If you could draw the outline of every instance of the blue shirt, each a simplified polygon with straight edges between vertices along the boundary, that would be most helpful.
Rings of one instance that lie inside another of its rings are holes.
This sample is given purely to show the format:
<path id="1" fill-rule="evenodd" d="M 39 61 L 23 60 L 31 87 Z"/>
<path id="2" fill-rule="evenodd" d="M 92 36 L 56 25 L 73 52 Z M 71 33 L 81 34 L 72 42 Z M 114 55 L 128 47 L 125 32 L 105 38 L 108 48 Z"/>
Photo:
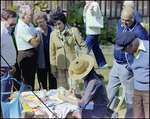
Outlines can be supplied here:
<path id="1" fill-rule="evenodd" d="M 128 31 L 131 31 L 135 33 L 136 37 L 141 39 L 144 40 L 148 40 L 149 39 L 149 35 L 145 29 L 141 26 L 139 22 L 135 20 L 133 24 L 134 25 L 131 25 L 128 29 L 123 26 L 121 20 L 121 18 L 118 22 L 118 30 L 116 36 L 117 37 L 120 33 Z M 123 63 L 121 62 L 126 62 L 126 64 L 127 64 L 125 56 L 125 52 L 121 52 L 121 50 L 115 50 L 114 48 L 114 56 L 115 60 L 119 63 L 119 61 L 121 65 Z"/>
<path id="2" fill-rule="evenodd" d="M 139 23 L 143 22 L 141 14 L 136 10 L 135 9 L 136 15 L 136 19 Z"/>
<path id="3" fill-rule="evenodd" d="M 3 8 L 1 4 L 1 11 L 3 11 Z"/>

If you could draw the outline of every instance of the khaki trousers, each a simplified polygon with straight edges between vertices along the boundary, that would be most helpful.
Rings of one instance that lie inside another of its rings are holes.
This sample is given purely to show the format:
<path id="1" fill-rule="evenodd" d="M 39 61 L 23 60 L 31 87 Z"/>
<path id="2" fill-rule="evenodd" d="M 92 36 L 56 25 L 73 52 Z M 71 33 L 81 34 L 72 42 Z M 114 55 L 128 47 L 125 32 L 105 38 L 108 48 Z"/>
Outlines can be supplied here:
<path id="1" fill-rule="evenodd" d="M 133 106 L 134 114 L 134 118 L 149 118 L 149 91 L 141 91 L 134 89 L 133 100 Z"/>

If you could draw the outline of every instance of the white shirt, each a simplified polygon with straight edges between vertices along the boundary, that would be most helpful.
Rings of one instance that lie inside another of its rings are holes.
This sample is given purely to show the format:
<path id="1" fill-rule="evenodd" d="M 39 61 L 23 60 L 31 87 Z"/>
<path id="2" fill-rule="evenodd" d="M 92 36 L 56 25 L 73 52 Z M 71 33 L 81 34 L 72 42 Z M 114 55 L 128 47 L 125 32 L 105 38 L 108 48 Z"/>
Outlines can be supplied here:
<path id="1" fill-rule="evenodd" d="M 13 39 L 12 39 L 11 35 L 9 35 L 8 31 L 9 31 L 3 24 L 1 21 L 1 54 L 4 58 L 9 64 L 10 65 L 14 65 L 16 62 L 16 51 L 15 47 L 13 43 Z M 8 66 L 5 61 L 4 61 L 2 57 L 1 58 L 1 67 L 8 67 Z"/>
<path id="2" fill-rule="evenodd" d="M 93 1 L 88 8 L 86 14 L 86 20 L 84 17 L 84 22 L 86 22 L 86 34 L 89 35 L 87 34 L 92 35 L 96 35 L 101 34 L 101 29 L 99 28 L 103 28 L 103 18 L 101 14 L 100 7 L 99 9 L 99 4 L 97 2 Z M 90 6 L 93 5 L 94 5 L 94 6 L 93 10 L 90 10 Z M 84 9 L 85 11 L 85 8 Z"/>
<path id="3" fill-rule="evenodd" d="M 33 23 L 29 23 L 29 26 L 19 19 L 18 22 L 18 23 L 15 28 L 15 35 L 17 47 L 19 51 L 21 50 L 25 50 L 33 48 L 35 48 L 35 46 L 32 46 L 29 42 L 30 39 L 34 36 L 36 39 L 36 31 L 33 25 L 31 24 Z"/>

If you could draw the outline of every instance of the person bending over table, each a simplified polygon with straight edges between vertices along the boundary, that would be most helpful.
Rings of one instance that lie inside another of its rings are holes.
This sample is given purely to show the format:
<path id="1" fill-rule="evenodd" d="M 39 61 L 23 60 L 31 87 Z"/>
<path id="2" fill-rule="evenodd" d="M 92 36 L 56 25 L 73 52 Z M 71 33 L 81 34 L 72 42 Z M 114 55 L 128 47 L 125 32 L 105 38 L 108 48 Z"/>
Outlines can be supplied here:
<path id="1" fill-rule="evenodd" d="M 79 99 L 80 100 L 77 100 L 71 99 L 65 96 L 65 93 L 58 93 L 58 97 L 62 100 L 66 101 L 75 105 L 78 105 L 81 109 L 82 107 L 82 118 L 102 118 L 105 116 L 107 109 L 107 105 L 109 102 L 109 100 L 108 100 L 105 86 L 101 79 L 103 79 L 103 76 L 96 74 L 96 72 L 94 70 L 94 61 L 92 57 L 88 55 L 83 55 L 77 58 L 70 64 L 68 72 L 70 77 L 75 80 L 79 79 L 83 79 L 84 81 L 84 91 L 83 95 L 75 94 L 75 93 L 74 89 L 70 89 L 69 92 L 71 95 Z"/>

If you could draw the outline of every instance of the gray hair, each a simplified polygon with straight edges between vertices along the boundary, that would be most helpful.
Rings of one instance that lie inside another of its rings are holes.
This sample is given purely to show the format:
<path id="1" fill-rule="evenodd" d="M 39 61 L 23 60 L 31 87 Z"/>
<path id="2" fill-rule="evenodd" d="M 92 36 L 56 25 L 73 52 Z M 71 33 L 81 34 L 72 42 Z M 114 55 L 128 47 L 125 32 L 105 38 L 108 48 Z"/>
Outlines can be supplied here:
<path id="1" fill-rule="evenodd" d="M 134 7 L 134 1 L 124 1 L 124 4 L 126 2 L 128 4 L 127 7 L 130 5 L 133 9 Z"/>
<path id="2" fill-rule="evenodd" d="M 24 17 L 26 14 L 26 9 L 31 9 L 29 5 L 23 5 L 19 8 L 18 13 L 18 14 L 21 19 L 23 15 Z"/>

